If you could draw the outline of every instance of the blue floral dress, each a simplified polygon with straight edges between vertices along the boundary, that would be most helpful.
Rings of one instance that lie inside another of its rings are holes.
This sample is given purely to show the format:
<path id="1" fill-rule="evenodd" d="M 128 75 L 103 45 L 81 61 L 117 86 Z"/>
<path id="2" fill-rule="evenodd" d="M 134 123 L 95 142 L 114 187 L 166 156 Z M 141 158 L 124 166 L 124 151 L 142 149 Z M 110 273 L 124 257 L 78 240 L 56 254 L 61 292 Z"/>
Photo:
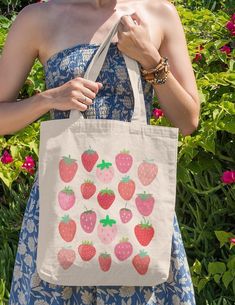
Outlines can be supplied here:
<path id="1" fill-rule="evenodd" d="M 151 305 L 159 304 L 170 305 L 195 305 L 194 292 L 185 251 L 176 215 L 174 219 L 174 231 L 172 239 L 172 246 L 170 270 L 168 280 L 164 283 L 153 287 L 117 286 L 81 286 L 63 286 L 51 284 L 40 279 L 36 269 L 36 260 L 39 216 L 39 196 L 38 171 L 36 171 L 35 179 L 27 203 L 21 229 L 11 286 L 9 305 L 53 305 L 57 304 L 66 305 Z M 103 85 L 90 107 L 82 114 L 87 118 L 103 118 L 130 121 L 133 111 L 133 98 L 132 91 L 123 57 L 117 47 L 116 43 L 111 43 L 108 53 L 98 79 Z M 47 89 L 57 87 L 78 76 L 83 76 L 86 69 L 99 45 L 95 44 L 78 44 L 61 51 L 51 56 L 44 66 Z M 145 97 L 147 121 L 149 125 L 151 113 L 151 104 L 154 92 L 152 86 L 141 78 Z M 68 118 L 70 112 L 51 109 L 50 114 L 52 119 L 61 119 Z"/>

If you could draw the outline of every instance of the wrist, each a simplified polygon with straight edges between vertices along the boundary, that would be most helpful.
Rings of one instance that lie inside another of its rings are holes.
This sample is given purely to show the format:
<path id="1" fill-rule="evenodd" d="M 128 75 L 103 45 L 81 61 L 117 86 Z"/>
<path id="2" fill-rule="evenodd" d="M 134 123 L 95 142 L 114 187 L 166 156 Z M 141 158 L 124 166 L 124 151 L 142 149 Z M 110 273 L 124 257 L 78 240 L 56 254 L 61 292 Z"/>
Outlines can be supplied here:
<path id="1" fill-rule="evenodd" d="M 52 96 L 47 93 L 50 89 L 39 93 L 35 95 L 35 98 L 38 104 L 42 105 L 41 106 L 45 111 L 45 112 L 49 111 L 54 108 L 54 105 Z"/>
<path id="2" fill-rule="evenodd" d="M 155 46 L 151 45 L 147 47 L 146 48 L 142 54 L 143 54 L 143 58 L 140 60 L 139 61 L 140 64 L 143 69 L 147 70 L 155 68 L 159 63 L 161 59 L 161 56 Z"/>

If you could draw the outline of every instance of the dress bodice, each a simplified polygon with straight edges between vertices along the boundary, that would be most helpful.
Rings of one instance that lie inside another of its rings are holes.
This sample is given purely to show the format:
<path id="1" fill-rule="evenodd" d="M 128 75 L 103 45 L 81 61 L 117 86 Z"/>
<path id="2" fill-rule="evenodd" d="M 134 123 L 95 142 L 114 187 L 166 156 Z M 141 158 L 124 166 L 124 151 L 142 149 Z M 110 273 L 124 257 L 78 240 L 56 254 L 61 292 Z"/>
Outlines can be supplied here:
<path id="1" fill-rule="evenodd" d="M 85 118 L 112 119 L 127 121 L 130 121 L 133 113 L 134 101 L 132 89 L 127 70 L 124 58 L 118 48 L 116 42 L 111 42 L 106 58 L 97 80 L 103 84 L 103 86 L 98 93 L 89 108 L 82 113 Z M 99 46 L 98 44 L 89 44 L 78 44 L 60 51 L 54 54 L 48 59 L 44 65 L 46 88 L 48 89 L 60 86 L 70 80 L 76 77 L 83 76 L 92 58 Z M 153 87 L 141 77 L 142 86 L 145 98 L 146 114 L 148 124 L 150 123 L 151 109 L 153 94 Z M 63 111 L 52 109 L 50 115 L 52 119 L 59 119 L 68 118 L 70 111 Z"/>

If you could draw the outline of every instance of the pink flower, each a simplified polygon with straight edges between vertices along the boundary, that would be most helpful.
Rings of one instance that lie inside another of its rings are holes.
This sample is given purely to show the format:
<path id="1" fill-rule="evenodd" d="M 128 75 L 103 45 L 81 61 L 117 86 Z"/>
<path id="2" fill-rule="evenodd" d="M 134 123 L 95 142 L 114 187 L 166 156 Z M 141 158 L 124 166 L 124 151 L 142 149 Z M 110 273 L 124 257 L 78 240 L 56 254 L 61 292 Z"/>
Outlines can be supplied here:
<path id="1" fill-rule="evenodd" d="M 235 22 L 235 12 L 231 17 L 231 20 L 234 24 Z"/>
<path id="2" fill-rule="evenodd" d="M 26 156 L 25 158 L 25 162 L 23 163 L 22 168 L 24 169 L 31 174 L 33 174 L 35 170 L 35 162 L 33 158 L 31 157 L 33 156 Z"/>
<path id="3" fill-rule="evenodd" d="M 5 164 L 11 163 L 13 160 L 12 156 L 9 154 L 7 150 L 4 150 L 4 152 L 2 156 L 1 157 L 1 162 Z"/>
<path id="4" fill-rule="evenodd" d="M 229 239 L 230 243 L 235 244 L 235 238 L 231 238 Z"/>
<path id="5" fill-rule="evenodd" d="M 227 55 L 231 53 L 231 48 L 229 46 L 225 45 L 224 46 L 220 48 L 221 53 L 222 52 L 225 52 Z"/>
<path id="6" fill-rule="evenodd" d="M 235 26 L 234 22 L 232 22 L 231 20 L 226 23 L 226 28 L 230 31 L 231 31 L 235 30 Z"/>
<path id="7" fill-rule="evenodd" d="M 164 114 L 162 110 L 157 108 L 153 109 L 153 113 L 152 111 L 153 116 L 157 119 L 160 117 L 164 116 Z"/>
<path id="8" fill-rule="evenodd" d="M 235 183 L 235 171 L 225 171 L 221 177 L 222 182 L 228 184 L 230 184 Z"/>

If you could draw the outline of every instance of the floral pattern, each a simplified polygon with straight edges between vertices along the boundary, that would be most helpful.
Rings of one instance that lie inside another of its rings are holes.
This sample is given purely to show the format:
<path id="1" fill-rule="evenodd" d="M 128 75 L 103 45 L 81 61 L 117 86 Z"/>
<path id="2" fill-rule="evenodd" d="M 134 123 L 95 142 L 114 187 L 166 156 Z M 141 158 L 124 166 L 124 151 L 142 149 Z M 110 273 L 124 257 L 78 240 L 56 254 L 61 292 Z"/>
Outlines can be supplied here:
<path id="1" fill-rule="evenodd" d="M 195 305 L 194 292 L 187 259 L 176 215 L 174 217 L 174 229 L 172 241 L 171 261 L 168 280 L 164 283 L 153 287 L 142 286 L 70 286 L 54 285 L 42 280 L 39 276 L 36 269 L 36 263 L 39 213 L 39 194 L 38 171 L 36 171 L 34 182 L 27 203 L 20 233 L 11 286 L 9 305 L 53 305 L 57 304 L 72 305 L 155 305 Z M 124 60 L 115 43 L 111 43 L 106 59 L 97 80 L 103 83 L 103 87 L 99 92 L 90 107 L 81 114 L 88 118 L 100 118 L 130 121 L 133 111 L 133 96 Z M 78 44 L 53 54 L 44 65 L 47 89 L 57 87 L 77 76 L 82 76 L 98 47 L 96 44 Z M 151 103 L 153 98 L 153 88 L 141 78 L 145 98 L 147 122 L 150 122 Z M 68 118 L 70 111 L 60 111 L 53 108 L 50 112 L 52 119 L 61 119 Z"/>

